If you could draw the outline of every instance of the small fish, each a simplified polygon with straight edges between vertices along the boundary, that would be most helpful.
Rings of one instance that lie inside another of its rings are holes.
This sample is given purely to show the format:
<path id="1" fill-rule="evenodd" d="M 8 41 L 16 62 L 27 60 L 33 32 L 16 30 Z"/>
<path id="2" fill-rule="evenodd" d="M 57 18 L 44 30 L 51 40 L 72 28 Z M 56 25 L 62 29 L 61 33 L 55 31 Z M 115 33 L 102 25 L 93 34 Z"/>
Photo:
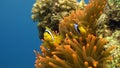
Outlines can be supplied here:
<path id="1" fill-rule="evenodd" d="M 51 31 L 47 26 L 46 29 L 44 33 L 44 39 L 46 40 L 50 40 L 48 41 L 53 40 L 54 40 L 54 37 Z"/>
<path id="2" fill-rule="evenodd" d="M 78 25 L 79 24 L 74 24 L 74 27 L 77 33 L 80 35 L 80 31 Z"/>
<path id="3" fill-rule="evenodd" d="M 86 34 L 86 31 L 82 26 L 78 26 L 78 24 L 74 24 L 74 27 L 76 31 L 79 35 L 82 34 Z"/>

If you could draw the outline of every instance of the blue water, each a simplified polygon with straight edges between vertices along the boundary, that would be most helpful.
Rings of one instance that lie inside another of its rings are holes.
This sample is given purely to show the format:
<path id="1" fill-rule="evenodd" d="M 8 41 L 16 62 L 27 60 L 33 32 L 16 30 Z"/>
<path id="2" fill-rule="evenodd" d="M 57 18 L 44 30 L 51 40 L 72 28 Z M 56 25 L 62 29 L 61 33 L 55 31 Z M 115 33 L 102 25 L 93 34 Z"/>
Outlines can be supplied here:
<path id="1" fill-rule="evenodd" d="M 30 16 L 31 16 L 31 10 L 32 6 L 35 1 L 36 0 L 1 0 L 0 3 L 0 68 L 34 68 L 35 55 L 34 54 L 33 50 L 35 49 L 39 50 L 39 46 L 41 42 L 40 41 L 38 37 L 38 33 L 37 28 L 35 23 L 33 23 Z"/>
<path id="2" fill-rule="evenodd" d="M 36 68 L 34 67 L 35 55 L 33 51 L 34 49 L 39 50 L 39 46 L 41 43 L 38 37 L 38 31 L 35 23 L 32 22 L 31 17 L 31 10 L 32 6 L 35 1 L 36 0 L 1 0 L 0 3 L 0 68 Z"/>

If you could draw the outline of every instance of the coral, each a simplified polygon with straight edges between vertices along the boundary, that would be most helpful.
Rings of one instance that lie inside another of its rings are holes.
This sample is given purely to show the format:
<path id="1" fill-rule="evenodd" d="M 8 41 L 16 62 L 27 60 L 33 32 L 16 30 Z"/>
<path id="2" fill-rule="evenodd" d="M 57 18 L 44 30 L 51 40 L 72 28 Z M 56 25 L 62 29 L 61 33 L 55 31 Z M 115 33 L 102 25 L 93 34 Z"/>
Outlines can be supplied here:
<path id="1" fill-rule="evenodd" d="M 37 51 L 35 51 L 36 56 L 35 67 L 38 68 L 115 68 L 119 68 L 120 66 L 120 62 L 119 64 L 120 58 L 120 11 L 119 6 L 120 8 L 120 2 L 117 0 L 90 0 L 88 5 L 85 4 L 84 0 L 80 0 L 82 1 L 78 2 L 75 0 L 36 0 L 36 2 L 33 6 L 32 11 L 32 19 L 37 22 L 40 38 L 43 43 L 40 46 L 42 53 L 40 53 Z"/>
<path id="2" fill-rule="evenodd" d="M 85 9 L 83 8 L 87 6 L 87 5 L 84 0 L 82 0 L 79 2 L 79 6 L 81 9 Z"/>
<path id="3" fill-rule="evenodd" d="M 115 30 L 115 32 L 111 32 L 111 35 L 109 31 L 110 31 L 110 29 L 107 33 L 106 31 L 106 36 L 104 38 L 108 40 L 109 42 L 106 46 L 105 44 L 105 48 L 108 48 L 112 46 L 110 45 L 115 45 L 117 47 L 111 52 L 111 56 L 113 56 L 114 57 L 112 61 L 112 62 L 109 63 L 109 67 L 112 68 L 119 68 L 120 66 L 120 52 L 119 54 L 120 50 L 120 30 Z M 107 30 L 107 29 L 106 28 L 106 30 Z M 104 32 L 103 31 L 103 33 L 104 33 Z"/>
<path id="4" fill-rule="evenodd" d="M 40 39 L 43 38 L 43 34 L 45 30 L 45 28 L 46 26 L 50 28 L 55 31 L 58 31 L 58 26 L 59 22 L 63 19 L 64 16 L 68 16 L 72 11 L 77 9 L 81 7 L 80 6 L 82 7 L 81 10 L 84 6 L 85 5 L 84 0 L 81 2 L 83 3 L 79 5 L 79 3 L 77 1 L 73 0 L 36 0 L 36 2 L 33 6 L 32 11 L 32 17 L 33 21 L 34 21 L 38 22 L 38 26 L 39 34 Z"/>
<path id="5" fill-rule="evenodd" d="M 111 55 L 114 57 L 112 62 L 110 63 L 109 67 L 112 68 L 120 68 L 120 52 L 119 54 L 120 50 L 120 1 L 116 0 L 108 0 L 108 2 L 105 8 L 104 13 L 104 15 L 103 13 L 97 21 L 97 32 L 96 30 L 97 36 L 102 37 L 108 40 L 110 42 L 104 47 L 107 48 L 112 46 L 110 45 L 115 45 L 116 47 L 116 49 L 111 52 Z"/>
<path id="6" fill-rule="evenodd" d="M 120 52 L 119 54 L 120 50 L 120 30 L 116 30 L 114 33 L 113 32 L 111 36 L 104 37 L 110 42 L 106 45 L 105 44 L 105 48 L 108 48 L 112 46 L 110 45 L 115 45 L 116 47 L 112 52 L 111 50 L 111 54 L 114 58 L 113 57 L 114 61 L 113 59 L 111 63 L 109 63 L 110 65 L 109 64 L 110 68 L 119 68 L 120 67 L 119 63 L 120 65 Z"/>
<path id="7" fill-rule="evenodd" d="M 79 37 L 79 39 L 72 38 L 74 39 L 69 38 L 69 37 L 66 33 L 66 37 L 62 44 L 58 44 L 56 43 L 52 45 L 49 44 L 47 45 L 52 47 L 45 47 L 44 45 L 40 46 L 42 53 L 42 54 L 39 53 L 35 51 L 36 55 L 36 60 L 35 64 L 36 68 L 107 68 L 107 64 L 106 63 L 113 58 L 108 55 L 110 55 L 110 51 L 115 47 L 113 46 L 112 46 L 109 48 L 105 50 L 104 51 L 104 46 L 107 42 L 106 40 L 102 38 L 98 38 L 92 35 L 87 35 L 89 36 L 85 39 L 81 38 L 83 37 Z M 46 42 L 45 40 L 44 43 Z"/>

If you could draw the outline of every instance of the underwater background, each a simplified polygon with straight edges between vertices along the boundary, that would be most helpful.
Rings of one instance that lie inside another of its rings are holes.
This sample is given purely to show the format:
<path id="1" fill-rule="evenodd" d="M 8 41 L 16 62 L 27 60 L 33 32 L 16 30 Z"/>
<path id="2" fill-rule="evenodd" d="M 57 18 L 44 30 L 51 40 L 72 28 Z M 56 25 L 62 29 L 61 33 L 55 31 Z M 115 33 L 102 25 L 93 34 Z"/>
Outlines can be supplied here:
<path id="1" fill-rule="evenodd" d="M 1 0 L 0 5 L 0 68 L 34 68 L 35 55 L 33 51 L 35 49 L 39 49 L 39 46 L 41 42 L 40 41 L 38 37 L 38 34 L 36 24 L 32 22 L 31 15 L 31 9 L 35 0 Z"/>
<path id="2" fill-rule="evenodd" d="M 33 5 L 35 1 L 36 0 L 1 0 L 0 5 L 0 68 L 35 68 L 34 65 L 35 59 L 35 55 L 33 51 L 34 50 L 39 50 L 39 46 L 41 43 L 38 36 L 38 30 L 36 26 L 36 23 L 33 22 L 31 18 L 31 10 Z M 87 1 L 88 3 L 88 0 Z"/>

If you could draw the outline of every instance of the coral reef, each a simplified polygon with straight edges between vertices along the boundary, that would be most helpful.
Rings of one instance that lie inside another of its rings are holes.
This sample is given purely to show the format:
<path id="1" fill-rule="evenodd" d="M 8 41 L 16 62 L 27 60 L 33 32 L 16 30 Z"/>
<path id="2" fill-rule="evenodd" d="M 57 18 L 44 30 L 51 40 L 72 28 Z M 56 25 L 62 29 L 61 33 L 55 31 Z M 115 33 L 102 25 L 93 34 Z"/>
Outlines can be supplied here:
<path id="1" fill-rule="evenodd" d="M 64 16 L 68 16 L 72 11 L 77 9 L 79 8 L 83 9 L 84 6 L 85 8 L 86 3 L 85 5 L 84 0 L 81 0 L 83 1 L 79 3 L 81 4 L 77 3 L 77 1 L 73 0 L 36 0 L 36 2 L 33 6 L 32 11 L 32 19 L 37 22 L 38 22 L 39 35 L 40 39 L 43 38 L 43 34 L 45 30 L 45 28 L 46 26 L 50 28 L 55 31 L 58 31 L 58 26 L 59 22 L 63 19 Z"/>
<path id="2" fill-rule="evenodd" d="M 33 6 L 32 11 L 32 17 L 33 21 L 37 22 L 39 32 L 39 36 L 42 42 L 43 42 L 40 46 L 42 53 L 37 52 L 39 51 L 34 51 L 36 55 L 35 67 L 38 68 L 120 68 L 120 19 L 120 1 L 118 0 L 89 0 L 89 4 L 85 4 L 84 0 L 80 0 L 82 1 L 78 2 L 75 0 L 36 0 L 36 2 Z"/>
<path id="3" fill-rule="evenodd" d="M 120 50 L 120 1 L 116 0 L 108 0 L 108 2 L 105 9 L 104 8 L 104 12 L 98 20 L 97 23 L 98 23 L 97 26 L 97 32 L 96 30 L 97 36 L 102 37 L 108 40 L 110 42 L 104 47 L 107 48 L 112 46 L 110 45 L 115 45 L 116 47 L 117 48 L 113 51 L 111 53 L 114 58 L 114 59 L 110 64 L 110 68 L 120 68 L 120 52 L 119 54 Z"/>

